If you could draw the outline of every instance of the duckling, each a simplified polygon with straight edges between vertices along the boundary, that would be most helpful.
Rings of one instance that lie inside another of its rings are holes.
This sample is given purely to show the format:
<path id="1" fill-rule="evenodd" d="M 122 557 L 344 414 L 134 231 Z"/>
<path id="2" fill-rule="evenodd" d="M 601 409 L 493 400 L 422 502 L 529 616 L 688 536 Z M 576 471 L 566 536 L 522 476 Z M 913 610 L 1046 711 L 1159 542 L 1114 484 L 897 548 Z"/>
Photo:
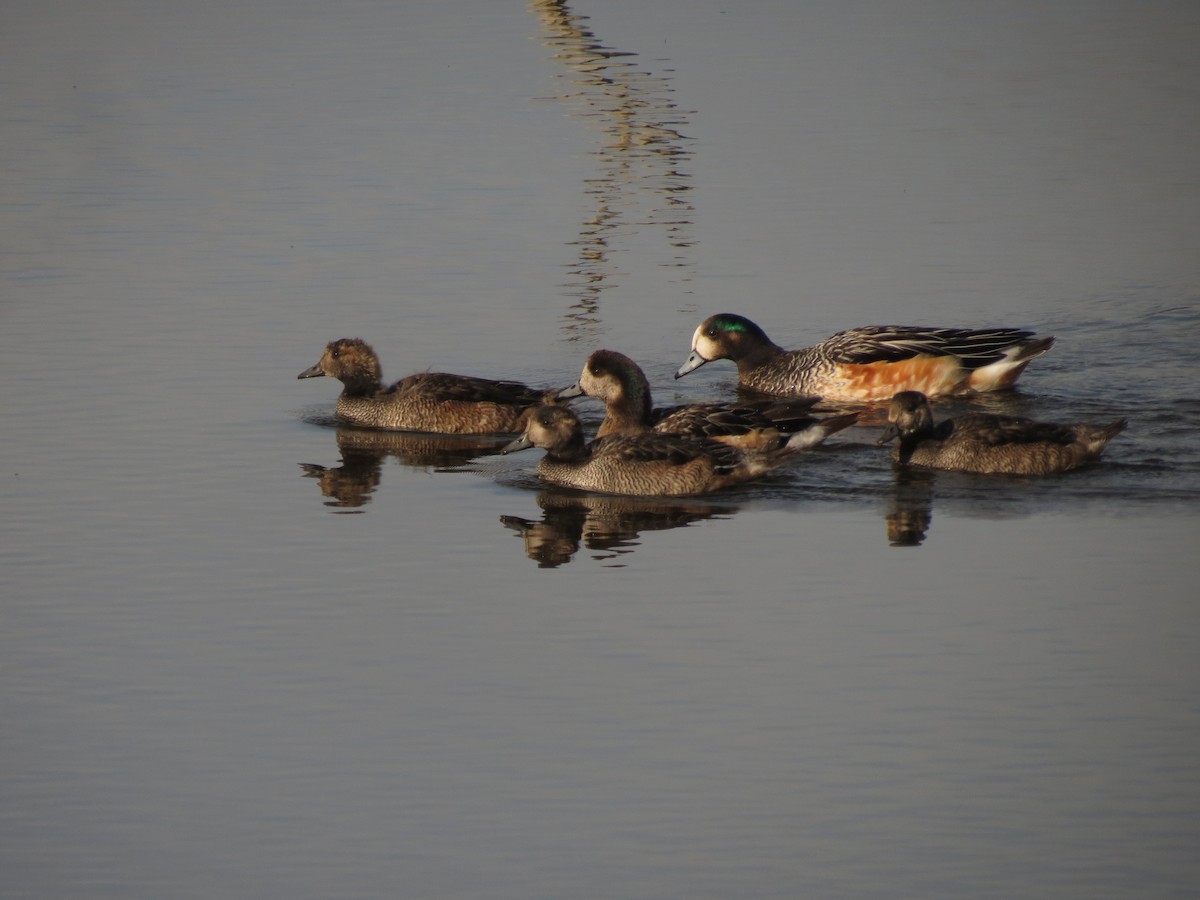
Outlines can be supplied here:
<path id="1" fill-rule="evenodd" d="M 616 351 L 598 350 L 589 355 L 577 383 L 558 392 L 555 397 L 563 399 L 586 395 L 606 404 L 606 417 L 597 431 L 597 436 L 654 432 L 717 440 L 745 449 L 771 450 L 786 445 L 794 449 L 816 446 L 828 436 L 853 424 L 859 418 L 857 413 L 821 419 L 806 414 L 817 399 L 748 401 L 740 403 L 706 403 L 659 408 L 652 406 L 650 387 L 643 371 L 632 359 Z"/>
<path id="2" fill-rule="evenodd" d="M 886 400 L 899 390 L 920 390 L 931 397 L 1011 388 L 1028 363 L 1051 348 L 1055 337 L 1036 338 L 1033 332 L 1004 328 L 986 329 L 892 326 L 866 326 L 842 331 L 814 346 L 787 351 L 772 342 L 758 325 L 737 314 L 717 314 L 706 319 L 694 332 L 690 356 L 676 373 L 676 379 L 715 359 L 732 359 L 737 365 L 740 386 L 759 392 L 786 395 L 818 395 L 831 402 L 869 402 Z"/>
<path id="3" fill-rule="evenodd" d="M 1111 439 L 1126 428 L 1127 420 L 1123 418 L 1106 425 L 1040 423 L 1026 418 L 987 414 L 969 414 L 946 420 L 935 426 L 929 399 L 919 391 L 905 391 L 894 395 L 888 410 L 889 424 L 877 442 L 882 445 L 899 438 L 893 452 L 894 459 L 903 465 L 991 474 L 1043 475 L 1069 471 L 1098 458 Z"/>
<path id="4" fill-rule="evenodd" d="M 343 422 L 374 428 L 457 434 L 487 434 L 518 433 L 523 429 L 528 410 L 544 401 L 545 393 L 513 381 L 500 381 L 454 374 L 423 372 L 411 375 L 386 388 L 382 387 L 379 359 L 372 347 L 362 339 L 338 339 L 328 344 L 319 362 L 298 375 L 300 379 L 325 376 L 337 378 L 344 386 L 336 404 L 336 417 Z"/>
<path id="5" fill-rule="evenodd" d="M 796 451 L 786 447 L 769 451 L 743 450 L 724 443 L 653 432 L 633 434 L 611 434 L 587 444 L 578 417 L 564 406 L 544 405 L 531 412 L 523 435 L 500 451 L 505 454 L 535 446 L 548 451 L 538 464 L 538 474 L 548 482 L 598 493 L 646 496 L 684 496 L 711 492 L 759 477 L 785 463 Z"/>

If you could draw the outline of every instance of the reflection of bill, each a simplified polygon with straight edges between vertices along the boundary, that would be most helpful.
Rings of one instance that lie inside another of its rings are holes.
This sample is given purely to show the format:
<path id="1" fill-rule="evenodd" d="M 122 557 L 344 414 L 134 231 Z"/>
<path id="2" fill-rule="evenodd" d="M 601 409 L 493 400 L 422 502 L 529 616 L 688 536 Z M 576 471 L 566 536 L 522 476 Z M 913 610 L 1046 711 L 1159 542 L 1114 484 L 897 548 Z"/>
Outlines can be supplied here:
<path id="1" fill-rule="evenodd" d="M 553 57 L 568 69 L 560 77 L 571 86 L 554 98 L 572 102 L 575 113 L 600 131 L 603 138 L 596 153 L 598 173 L 584 185 L 594 204 L 592 213 L 580 226 L 577 258 L 569 268 L 574 279 L 564 285 L 573 301 L 566 328 L 572 339 L 589 336 L 598 320 L 600 296 L 620 274 L 612 259 L 621 242 L 645 251 L 648 236 L 660 234 L 665 238 L 667 255 L 660 264 L 673 268 L 672 278 L 689 281 L 693 207 L 688 197 L 690 176 L 684 167 L 691 154 L 686 136 L 679 130 L 687 125 L 686 115 L 675 107 L 668 78 L 639 70 L 631 60 L 636 54 L 606 48 L 585 24 L 587 18 L 573 14 L 562 0 L 535 0 L 529 5 L 543 24 L 542 41 L 555 51 Z"/>

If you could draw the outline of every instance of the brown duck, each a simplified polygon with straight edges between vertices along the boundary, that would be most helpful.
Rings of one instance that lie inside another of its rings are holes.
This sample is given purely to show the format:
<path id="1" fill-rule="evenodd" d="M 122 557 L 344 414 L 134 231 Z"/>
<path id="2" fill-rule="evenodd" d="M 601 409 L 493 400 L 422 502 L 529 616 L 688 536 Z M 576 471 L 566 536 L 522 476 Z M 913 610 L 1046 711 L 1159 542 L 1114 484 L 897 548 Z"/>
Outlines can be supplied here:
<path id="1" fill-rule="evenodd" d="M 507 453 L 535 446 L 547 450 L 538 464 L 538 474 L 548 482 L 600 493 L 646 496 L 683 496 L 707 493 L 754 479 L 782 465 L 798 451 L 785 447 L 771 451 L 743 450 L 725 443 L 654 432 L 607 435 L 587 444 L 578 418 L 568 407 L 547 405 L 537 407 L 530 415 L 523 435 L 501 451 Z"/>
<path id="2" fill-rule="evenodd" d="M 299 374 L 298 379 L 328 376 L 342 381 L 343 390 L 336 403 L 336 416 L 340 421 L 373 428 L 459 434 L 517 433 L 523 430 L 527 411 L 544 401 L 544 393 L 514 381 L 500 381 L 454 374 L 423 372 L 411 375 L 386 388 L 382 385 L 379 359 L 372 347 L 360 338 L 336 340 L 328 344 L 319 362 Z"/>
<path id="3" fill-rule="evenodd" d="M 1041 475 L 1064 472 L 1098 459 L 1110 440 L 1127 427 L 1127 420 L 1119 419 L 1106 425 L 1041 423 L 1025 418 L 987 414 L 969 414 L 935 423 L 928 398 L 920 392 L 906 391 L 895 394 L 888 409 L 889 424 L 879 439 L 880 444 L 897 441 L 892 455 L 899 464 L 921 467 L 993 474 Z"/>

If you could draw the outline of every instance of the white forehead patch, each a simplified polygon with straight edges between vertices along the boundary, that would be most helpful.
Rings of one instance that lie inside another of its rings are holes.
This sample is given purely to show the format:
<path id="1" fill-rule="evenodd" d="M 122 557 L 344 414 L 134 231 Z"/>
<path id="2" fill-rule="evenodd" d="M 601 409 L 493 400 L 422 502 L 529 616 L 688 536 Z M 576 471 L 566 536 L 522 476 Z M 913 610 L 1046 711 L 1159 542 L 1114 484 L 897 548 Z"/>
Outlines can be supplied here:
<path id="1" fill-rule="evenodd" d="M 697 353 L 705 360 L 711 360 L 722 355 L 720 345 L 705 333 L 703 322 L 695 331 L 692 343 L 692 350 Z"/>

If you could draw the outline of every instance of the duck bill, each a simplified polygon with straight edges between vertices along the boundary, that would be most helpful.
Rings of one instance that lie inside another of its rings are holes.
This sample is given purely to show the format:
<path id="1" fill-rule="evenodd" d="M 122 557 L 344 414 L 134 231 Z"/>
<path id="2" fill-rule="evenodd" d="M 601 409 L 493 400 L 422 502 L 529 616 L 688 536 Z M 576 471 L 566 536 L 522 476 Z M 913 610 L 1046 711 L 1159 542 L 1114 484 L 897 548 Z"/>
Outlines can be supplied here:
<path id="1" fill-rule="evenodd" d="M 553 398 L 556 400 L 565 400 L 583 396 L 585 393 L 579 384 L 577 383 L 562 389 L 554 393 Z"/>
<path id="2" fill-rule="evenodd" d="M 297 377 L 299 379 L 324 376 L 325 374 L 318 363 L 300 373 Z"/>
<path id="3" fill-rule="evenodd" d="M 885 428 L 876 442 L 877 446 L 889 443 L 900 436 L 900 430 L 896 423 L 889 423 Z"/>
<path id="4" fill-rule="evenodd" d="M 530 448 L 534 445 L 527 435 L 523 435 L 500 449 L 500 454 L 505 455 L 514 452 Z"/>
<path id="5" fill-rule="evenodd" d="M 709 361 L 703 357 L 694 349 L 690 354 L 685 362 L 675 374 L 675 378 L 678 379 Z"/>

